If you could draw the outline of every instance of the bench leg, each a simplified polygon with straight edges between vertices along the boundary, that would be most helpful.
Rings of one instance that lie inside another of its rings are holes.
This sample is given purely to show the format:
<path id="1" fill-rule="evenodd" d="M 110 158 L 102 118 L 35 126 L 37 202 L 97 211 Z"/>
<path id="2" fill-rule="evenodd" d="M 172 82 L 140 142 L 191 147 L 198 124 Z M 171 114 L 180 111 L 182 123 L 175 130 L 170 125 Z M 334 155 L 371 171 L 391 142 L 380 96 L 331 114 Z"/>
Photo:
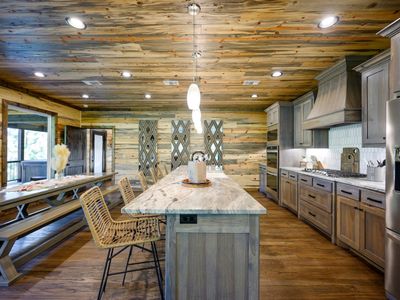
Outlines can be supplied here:
<path id="1" fill-rule="evenodd" d="M 1 275 L 0 282 L 0 286 L 8 286 L 13 282 L 19 278 L 22 274 L 17 272 L 17 271 L 13 262 L 9 254 L 16 240 L 17 239 L 11 239 L 13 240 L 1 241 L 0 252 L 0 271 Z"/>

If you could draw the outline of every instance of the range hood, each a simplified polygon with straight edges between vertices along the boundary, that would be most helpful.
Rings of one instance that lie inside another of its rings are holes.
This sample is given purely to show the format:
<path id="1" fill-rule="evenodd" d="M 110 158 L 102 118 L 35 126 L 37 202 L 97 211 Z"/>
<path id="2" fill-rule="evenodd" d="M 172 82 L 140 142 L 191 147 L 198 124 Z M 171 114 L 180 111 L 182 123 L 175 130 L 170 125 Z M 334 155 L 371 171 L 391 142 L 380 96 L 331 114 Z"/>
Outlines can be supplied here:
<path id="1" fill-rule="evenodd" d="M 315 79 L 319 81 L 317 98 L 313 107 L 307 118 L 303 124 L 303 129 L 324 129 L 337 126 L 361 122 L 361 77 L 359 73 L 353 70 L 354 67 L 366 60 L 366 57 L 360 57 L 348 56 L 343 59 L 330 68 L 318 75 Z"/>

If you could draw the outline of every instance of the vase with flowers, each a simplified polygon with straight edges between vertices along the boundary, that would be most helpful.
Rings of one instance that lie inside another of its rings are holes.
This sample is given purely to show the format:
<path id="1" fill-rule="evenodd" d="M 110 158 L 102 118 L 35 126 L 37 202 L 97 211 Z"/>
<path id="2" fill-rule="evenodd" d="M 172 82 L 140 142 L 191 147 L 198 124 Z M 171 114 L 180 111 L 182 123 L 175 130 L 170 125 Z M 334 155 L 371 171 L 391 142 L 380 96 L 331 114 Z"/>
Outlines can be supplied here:
<path id="1" fill-rule="evenodd" d="M 70 154 L 70 152 L 67 146 L 63 144 L 59 144 L 55 145 L 53 150 L 52 167 L 55 171 L 55 179 L 61 179 L 63 176 L 64 169 L 66 168 Z"/>

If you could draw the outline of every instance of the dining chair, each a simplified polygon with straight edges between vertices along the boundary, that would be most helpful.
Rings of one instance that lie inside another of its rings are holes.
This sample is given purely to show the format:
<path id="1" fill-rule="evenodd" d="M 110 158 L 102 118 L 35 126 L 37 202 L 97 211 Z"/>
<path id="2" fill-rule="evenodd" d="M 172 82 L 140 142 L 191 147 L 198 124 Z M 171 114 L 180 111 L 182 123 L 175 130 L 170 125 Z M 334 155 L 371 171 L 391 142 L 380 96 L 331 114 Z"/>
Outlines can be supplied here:
<path id="1" fill-rule="evenodd" d="M 148 186 L 146 178 L 143 172 L 141 171 L 139 171 L 138 174 L 139 181 L 141 185 L 143 191 L 147 190 L 148 188 Z"/>
<path id="2" fill-rule="evenodd" d="M 157 173 L 156 169 L 154 167 L 150 167 L 150 173 L 153 183 L 153 184 L 157 183 L 158 180 Z"/>
<path id="3" fill-rule="evenodd" d="M 99 187 L 95 186 L 81 195 L 80 202 L 96 246 L 103 249 L 108 249 L 108 252 L 103 271 L 100 287 L 98 293 L 97 300 L 101 299 L 106 288 L 107 282 L 109 276 L 124 274 L 123 284 L 127 273 L 155 268 L 157 277 L 161 299 L 164 299 L 162 284 L 162 273 L 155 242 L 160 240 L 159 222 L 158 218 L 152 217 L 133 218 L 130 220 L 116 221 L 112 218 L 109 210 L 105 202 Z M 129 263 L 132 247 L 134 246 L 152 253 L 153 260 L 128 265 L 146 264 L 151 263 L 155 266 L 142 267 L 135 269 L 127 270 L 127 268 L 121 272 L 110 273 L 111 260 L 126 249 L 130 249 L 128 260 Z M 151 249 L 139 246 L 144 243 L 150 243 Z M 115 253 L 114 249 L 123 247 Z"/>
<path id="4" fill-rule="evenodd" d="M 160 162 L 162 163 L 159 163 L 158 168 L 159 172 L 161 175 L 161 177 L 166 177 L 164 176 L 168 175 L 168 171 L 165 163 L 164 162 Z"/>

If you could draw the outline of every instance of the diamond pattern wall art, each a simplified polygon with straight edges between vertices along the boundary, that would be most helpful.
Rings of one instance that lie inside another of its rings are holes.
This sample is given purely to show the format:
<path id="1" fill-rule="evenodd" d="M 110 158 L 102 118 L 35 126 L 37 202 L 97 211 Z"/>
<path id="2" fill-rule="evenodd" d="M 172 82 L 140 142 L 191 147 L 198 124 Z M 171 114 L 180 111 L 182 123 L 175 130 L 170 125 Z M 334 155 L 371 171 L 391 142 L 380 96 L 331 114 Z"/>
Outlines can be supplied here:
<path id="1" fill-rule="evenodd" d="M 146 176 L 150 176 L 150 167 L 157 167 L 157 130 L 158 120 L 140 120 L 139 123 L 139 171 L 143 171 Z"/>
<path id="2" fill-rule="evenodd" d="M 223 120 L 212 120 L 210 121 L 204 121 L 204 144 L 205 150 L 209 157 L 208 164 L 211 165 L 219 166 L 219 167 L 223 165 Z"/>
<path id="3" fill-rule="evenodd" d="M 176 120 L 172 120 L 171 123 L 172 134 L 171 139 L 171 171 L 183 164 L 187 164 L 190 158 L 190 150 L 189 152 L 190 144 L 190 129 L 191 123 L 190 121 Z"/>

